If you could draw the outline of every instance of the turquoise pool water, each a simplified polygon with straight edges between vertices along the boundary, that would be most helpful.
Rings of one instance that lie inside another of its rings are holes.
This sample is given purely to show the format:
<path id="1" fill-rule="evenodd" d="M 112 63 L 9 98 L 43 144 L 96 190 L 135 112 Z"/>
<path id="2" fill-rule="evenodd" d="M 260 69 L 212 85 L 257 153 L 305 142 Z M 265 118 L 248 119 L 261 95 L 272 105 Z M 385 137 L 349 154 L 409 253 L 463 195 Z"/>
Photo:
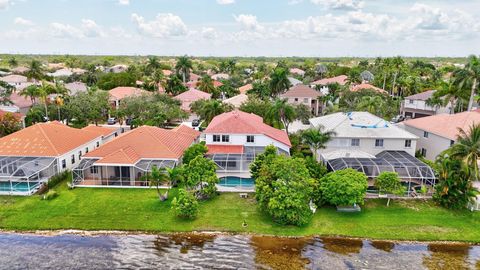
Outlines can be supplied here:
<path id="1" fill-rule="evenodd" d="M 32 182 L 30 184 L 30 188 L 28 187 L 28 183 L 24 182 L 12 182 L 13 190 L 11 188 L 10 182 L 0 182 L 0 192 L 27 192 L 32 190 L 36 187 L 36 183 Z"/>
<path id="2" fill-rule="evenodd" d="M 244 187 L 253 187 L 254 185 L 254 180 L 251 178 L 244 178 L 229 176 L 225 177 L 221 177 L 220 180 L 219 185 L 227 187 L 235 187 L 239 186 Z"/>

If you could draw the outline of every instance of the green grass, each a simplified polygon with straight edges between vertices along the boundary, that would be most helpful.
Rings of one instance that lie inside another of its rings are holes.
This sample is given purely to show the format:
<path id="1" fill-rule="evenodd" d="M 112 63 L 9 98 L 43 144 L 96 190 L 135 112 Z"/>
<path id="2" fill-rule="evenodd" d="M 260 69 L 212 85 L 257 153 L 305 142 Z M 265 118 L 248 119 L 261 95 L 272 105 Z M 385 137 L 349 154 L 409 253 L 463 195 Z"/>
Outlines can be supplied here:
<path id="1" fill-rule="evenodd" d="M 322 208 L 318 210 L 310 224 L 304 227 L 284 226 L 276 224 L 259 211 L 253 198 L 241 199 L 238 194 L 222 194 L 213 200 L 201 203 L 198 218 L 192 221 L 177 219 L 170 208 L 171 199 L 176 195 L 176 189 L 170 192 L 170 200 L 162 203 L 158 200 L 154 189 L 111 189 L 77 188 L 69 191 L 64 182 L 56 189 L 60 196 L 50 201 L 40 199 L 40 196 L 22 197 L 0 196 L 0 229 L 21 231 L 63 229 L 144 231 L 156 232 L 207 231 L 241 232 L 292 236 L 315 235 L 334 235 L 384 239 L 407 240 L 448 240 L 480 242 L 480 213 L 473 213 L 466 211 L 451 211 L 435 206 L 431 201 L 395 201 L 387 208 L 384 200 L 370 200 L 364 205 L 361 213 L 337 213 L 334 208 Z M 249 224 L 246 228 L 241 226 L 244 220 Z"/>

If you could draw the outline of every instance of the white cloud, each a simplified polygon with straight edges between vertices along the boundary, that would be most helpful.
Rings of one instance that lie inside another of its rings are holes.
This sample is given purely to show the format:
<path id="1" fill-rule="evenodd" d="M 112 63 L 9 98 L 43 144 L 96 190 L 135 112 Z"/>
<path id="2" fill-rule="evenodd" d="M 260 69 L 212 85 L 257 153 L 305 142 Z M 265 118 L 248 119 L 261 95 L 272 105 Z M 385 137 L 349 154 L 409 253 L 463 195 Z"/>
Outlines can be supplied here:
<path id="1" fill-rule="evenodd" d="M 322 5 L 326 8 L 328 9 L 343 10 L 357 10 L 363 8 L 364 4 L 364 2 L 359 0 L 311 0 L 311 2 L 318 5 Z"/>
<path id="2" fill-rule="evenodd" d="M 16 17 L 14 20 L 14 24 L 18 25 L 27 26 L 32 26 L 34 25 L 32 21 L 25 19 L 21 17 Z"/>
<path id="3" fill-rule="evenodd" d="M 0 10 L 8 9 L 6 8 L 9 6 L 10 2 L 9 0 L 0 0 Z"/>
<path id="4" fill-rule="evenodd" d="M 206 39 L 216 39 L 218 36 L 218 34 L 214 28 L 210 27 L 203 27 L 201 33 L 202 37 Z"/>
<path id="5" fill-rule="evenodd" d="M 96 22 L 94 20 L 88 19 L 82 19 L 82 23 L 81 27 L 83 32 L 83 35 L 87 37 L 95 37 L 104 36 L 104 34 L 100 26 L 98 26 Z"/>
<path id="6" fill-rule="evenodd" d="M 130 3 L 130 1 L 128 0 L 118 0 L 118 4 L 121 5 L 129 5 Z"/>
<path id="7" fill-rule="evenodd" d="M 50 27 L 51 31 L 50 32 L 53 37 L 60 38 L 79 38 L 83 37 L 83 34 L 81 30 L 75 27 L 68 24 L 64 24 L 56 22 L 50 24 L 51 28 Z"/>
<path id="8" fill-rule="evenodd" d="M 262 25 L 259 24 L 256 16 L 249 14 L 241 14 L 237 16 L 235 15 L 234 14 L 234 18 L 236 22 L 240 24 L 243 30 L 250 31 L 260 31 L 264 29 Z"/>
<path id="9" fill-rule="evenodd" d="M 290 5 L 295 5 L 299 4 L 303 2 L 303 0 L 289 0 L 287 4 Z"/>
<path id="10" fill-rule="evenodd" d="M 235 0 L 217 0 L 217 3 L 221 5 L 227 5 L 235 3 Z"/>
<path id="11" fill-rule="evenodd" d="M 143 17 L 135 13 L 131 15 L 132 20 L 136 25 L 139 32 L 146 35 L 158 38 L 164 38 L 173 37 L 184 36 L 188 34 L 188 29 L 180 17 L 170 13 L 162 13 L 157 15 L 154 20 L 150 21 L 146 21 Z"/>

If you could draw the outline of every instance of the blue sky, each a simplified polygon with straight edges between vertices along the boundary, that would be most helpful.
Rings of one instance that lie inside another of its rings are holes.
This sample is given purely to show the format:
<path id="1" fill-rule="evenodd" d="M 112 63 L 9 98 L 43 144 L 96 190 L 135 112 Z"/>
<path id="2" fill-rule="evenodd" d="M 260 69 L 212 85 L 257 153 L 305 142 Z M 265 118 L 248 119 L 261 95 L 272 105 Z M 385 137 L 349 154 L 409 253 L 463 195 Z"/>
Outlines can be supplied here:
<path id="1" fill-rule="evenodd" d="M 480 1 L 458 0 L 454 1 L 440 0 L 435 1 L 385 0 L 81 0 L 0 0 L 0 52 L 10 53 L 107 54 L 137 54 L 219 56 L 388 56 L 396 55 L 411 56 L 461 56 L 480 53 Z"/>

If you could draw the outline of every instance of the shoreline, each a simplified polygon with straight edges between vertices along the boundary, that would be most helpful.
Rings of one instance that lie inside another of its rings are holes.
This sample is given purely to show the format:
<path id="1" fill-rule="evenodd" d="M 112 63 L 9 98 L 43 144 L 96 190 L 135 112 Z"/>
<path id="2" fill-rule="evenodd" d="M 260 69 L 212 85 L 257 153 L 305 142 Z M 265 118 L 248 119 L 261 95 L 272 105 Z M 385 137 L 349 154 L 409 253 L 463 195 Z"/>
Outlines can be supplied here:
<path id="1" fill-rule="evenodd" d="M 456 245 L 480 245 L 480 242 L 475 242 L 452 240 L 454 241 L 444 240 L 433 241 L 431 240 L 412 240 L 390 239 L 383 239 L 363 237 L 358 237 L 335 235 L 315 235 L 295 236 L 291 236 L 267 234 L 243 232 L 210 231 L 196 231 L 174 232 L 148 231 L 107 230 L 79 230 L 75 229 L 55 230 L 10 230 L 0 229 L 0 234 L 11 235 L 25 235 L 51 237 L 63 236 L 65 235 L 87 237 L 114 236 L 131 236 L 136 235 L 140 236 L 165 235 L 177 235 L 182 234 L 186 235 L 190 234 L 203 235 L 212 235 L 216 236 L 227 235 L 240 235 L 266 237 L 285 238 L 299 239 L 304 238 L 333 238 L 351 240 L 379 241 L 382 242 L 392 242 L 410 244 L 433 244 Z"/>

